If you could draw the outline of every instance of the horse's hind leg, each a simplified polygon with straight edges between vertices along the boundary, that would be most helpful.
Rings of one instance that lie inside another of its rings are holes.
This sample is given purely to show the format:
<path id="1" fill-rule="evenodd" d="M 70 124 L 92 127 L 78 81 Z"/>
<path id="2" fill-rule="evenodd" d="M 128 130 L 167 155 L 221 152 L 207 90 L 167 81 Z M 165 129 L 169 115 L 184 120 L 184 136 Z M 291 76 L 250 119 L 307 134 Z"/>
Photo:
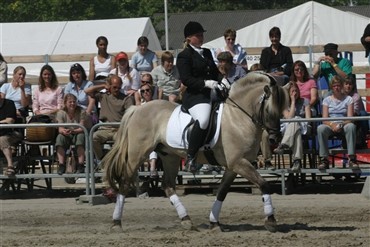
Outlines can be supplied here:
<path id="1" fill-rule="evenodd" d="M 129 188 L 129 184 L 121 180 L 120 184 L 119 185 L 119 190 L 116 197 L 116 202 L 113 214 L 113 224 L 111 227 L 111 231 L 114 232 L 122 232 L 122 222 L 121 224 L 123 212 L 126 195 L 128 194 Z"/>
<path id="2" fill-rule="evenodd" d="M 210 218 L 210 229 L 213 230 L 218 229 L 222 231 L 220 227 L 219 220 L 219 216 L 222 206 L 223 202 L 225 199 L 229 189 L 231 185 L 235 179 L 237 175 L 237 174 L 227 169 L 223 175 L 222 180 L 218 189 L 216 199 L 214 203 L 213 204 L 212 209 L 210 213 L 209 220 Z"/>
<path id="3" fill-rule="evenodd" d="M 265 227 L 268 231 L 273 232 L 277 232 L 277 227 L 276 220 L 274 216 L 274 209 L 272 204 L 271 193 L 270 187 L 267 181 L 262 177 L 248 160 L 242 159 L 238 164 L 238 165 L 233 167 L 233 171 L 238 174 L 245 178 L 249 181 L 255 185 L 261 190 L 262 194 L 262 200 L 264 204 L 264 212 L 266 217 L 265 222 Z"/>
<path id="4" fill-rule="evenodd" d="M 175 189 L 176 185 L 176 179 L 178 172 L 181 159 L 180 157 L 169 154 L 163 155 L 159 154 L 162 160 L 164 173 L 164 176 L 162 180 L 162 186 L 164 190 L 166 195 L 170 200 L 171 203 L 175 208 L 179 217 L 181 220 L 181 226 L 188 230 L 195 229 L 189 216 L 185 208 L 177 194 Z"/>

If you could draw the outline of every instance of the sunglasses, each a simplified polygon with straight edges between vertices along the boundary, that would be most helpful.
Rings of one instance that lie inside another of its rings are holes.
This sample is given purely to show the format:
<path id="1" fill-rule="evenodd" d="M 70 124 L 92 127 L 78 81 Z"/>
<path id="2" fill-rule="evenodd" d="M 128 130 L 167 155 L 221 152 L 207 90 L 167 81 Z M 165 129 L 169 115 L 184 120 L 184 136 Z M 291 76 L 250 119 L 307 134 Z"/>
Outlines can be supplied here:
<path id="1" fill-rule="evenodd" d="M 152 82 L 148 81 L 145 81 L 143 80 L 140 82 L 144 83 L 148 83 L 148 84 Z"/>
<path id="2" fill-rule="evenodd" d="M 299 71 L 304 72 L 304 69 L 302 68 L 297 68 L 293 70 L 297 72 Z"/>
<path id="3" fill-rule="evenodd" d="M 151 92 L 151 90 L 149 89 L 141 89 L 140 91 L 143 93 L 147 92 Z"/>

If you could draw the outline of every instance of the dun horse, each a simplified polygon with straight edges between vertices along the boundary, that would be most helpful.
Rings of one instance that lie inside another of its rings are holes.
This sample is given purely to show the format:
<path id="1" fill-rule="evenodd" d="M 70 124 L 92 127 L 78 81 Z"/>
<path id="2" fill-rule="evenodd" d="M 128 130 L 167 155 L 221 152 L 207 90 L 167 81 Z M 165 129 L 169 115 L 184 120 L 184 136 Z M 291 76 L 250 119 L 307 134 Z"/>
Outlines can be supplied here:
<path id="1" fill-rule="evenodd" d="M 230 90 L 229 97 L 224 104 L 221 120 L 221 126 L 219 138 L 212 148 L 216 162 L 225 167 L 225 172 L 217 194 L 217 198 L 211 210 L 210 217 L 211 228 L 220 228 L 219 221 L 219 216 L 222 204 L 227 194 L 228 189 L 238 174 L 247 179 L 261 190 L 263 199 L 265 217 L 265 226 L 267 230 L 274 232 L 277 227 L 268 184 L 255 169 L 251 163 L 256 158 L 263 129 L 278 132 L 280 128 L 280 119 L 282 112 L 288 101 L 286 90 L 277 85 L 274 79 L 265 74 L 259 73 L 249 73 L 246 77 L 239 80 L 233 84 Z M 169 119 L 176 106 L 170 102 L 157 100 L 141 106 L 130 107 L 122 119 L 115 143 L 111 150 L 102 161 L 106 172 L 105 177 L 110 186 L 118 192 L 116 205 L 113 215 L 113 229 L 121 229 L 121 221 L 125 197 L 139 167 L 147 158 L 150 152 L 156 151 L 162 160 L 164 173 L 162 185 L 167 196 L 175 207 L 182 224 L 185 228 L 192 229 L 193 225 L 187 211 L 175 192 L 176 178 L 179 168 L 180 158 L 186 156 L 186 149 L 171 147 L 166 141 L 166 130 Z M 198 163 L 209 163 L 201 151 L 197 156 Z"/>

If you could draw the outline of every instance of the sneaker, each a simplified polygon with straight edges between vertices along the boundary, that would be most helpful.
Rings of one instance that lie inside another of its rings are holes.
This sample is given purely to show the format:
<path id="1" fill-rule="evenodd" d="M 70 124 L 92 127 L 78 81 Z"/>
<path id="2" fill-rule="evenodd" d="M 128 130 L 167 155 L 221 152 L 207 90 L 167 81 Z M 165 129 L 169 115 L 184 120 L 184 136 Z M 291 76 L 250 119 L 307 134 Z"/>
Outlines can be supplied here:
<path id="1" fill-rule="evenodd" d="M 283 143 L 282 143 L 278 145 L 279 146 L 272 151 L 276 154 L 282 155 L 283 153 L 284 155 L 285 150 L 289 149 L 289 146 Z"/>
<path id="2" fill-rule="evenodd" d="M 321 158 L 320 161 L 320 163 L 318 167 L 319 170 L 324 170 L 329 168 L 329 162 L 327 158 Z"/>
<path id="3" fill-rule="evenodd" d="M 350 169 L 354 169 L 355 170 L 360 169 L 358 163 L 357 165 L 357 161 L 352 159 L 351 159 L 348 164 L 348 166 Z"/>
<path id="4" fill-rule="evenodd" d="M 85 173 L 85 166 L 83 164 L 79 164 L 78 163 L 76 172 L 79 173 Z"/>
<path id="5" fill-rule="evenodd" d="M 57 172 L 59 176 L 60 175 L 61 175 L 65 173 L 66 171 L 66 165 L 62 164 L 59 164 Z"/>
<path id="6" fill-rule="evenodd" d="M 275 168 L 272 164 L 270 160 L 266 160 L 265 159 L 264 164 L 265 169 L 270 170 L 275 170 Z"/>
<path id="7" fill-rule="evenodd" d="M 299 172 L 301 168 L 301 161 L 300 159 L 296 159 L 295 161 L 294 159 L 293 165 L 291 169 L 293 172 Z"/>

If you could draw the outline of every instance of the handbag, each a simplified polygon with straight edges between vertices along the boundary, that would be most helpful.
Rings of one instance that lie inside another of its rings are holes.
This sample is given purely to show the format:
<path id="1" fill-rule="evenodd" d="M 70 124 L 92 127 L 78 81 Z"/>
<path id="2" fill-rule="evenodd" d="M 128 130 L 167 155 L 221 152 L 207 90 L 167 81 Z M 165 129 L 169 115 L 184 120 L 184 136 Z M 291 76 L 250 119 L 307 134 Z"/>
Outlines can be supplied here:
<path id="1" fill-rule="evenodd" d="M 27 127 L 26 130 L 26 138 L 28 141 L 35 142 L 42 142 L 54 140 L 56 132 L 56 128 L 54 127 L 47 127 L 47 123 L 52 123 L 53 121 L 51 117 L 47 115 L 34 115 L 29 119 L 27 123 L 36 123 L 45 124 L 45 126 L 41 127 Z"/>

